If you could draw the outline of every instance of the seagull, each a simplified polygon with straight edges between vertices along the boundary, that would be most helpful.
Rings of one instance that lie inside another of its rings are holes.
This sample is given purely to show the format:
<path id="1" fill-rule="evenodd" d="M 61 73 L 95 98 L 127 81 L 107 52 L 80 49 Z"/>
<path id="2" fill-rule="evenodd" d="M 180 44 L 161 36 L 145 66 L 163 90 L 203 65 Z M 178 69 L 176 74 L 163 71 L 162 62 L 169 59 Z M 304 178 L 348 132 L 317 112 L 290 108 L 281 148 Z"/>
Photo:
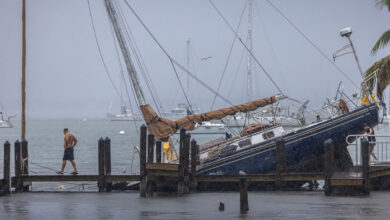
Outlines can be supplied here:
<path id="1" fill-rule="evenodd" d="M 246 175 L 246 172 L 245 172 L 241 170 L 239 171 L 239 175 Z"/>
<path id="2" fill-rule="evenodd" d="M 207 60 L 212 58 L 212 56 L 208 56 L 208 57 L 201 58 L 201 61 L 207 61 Z"/>

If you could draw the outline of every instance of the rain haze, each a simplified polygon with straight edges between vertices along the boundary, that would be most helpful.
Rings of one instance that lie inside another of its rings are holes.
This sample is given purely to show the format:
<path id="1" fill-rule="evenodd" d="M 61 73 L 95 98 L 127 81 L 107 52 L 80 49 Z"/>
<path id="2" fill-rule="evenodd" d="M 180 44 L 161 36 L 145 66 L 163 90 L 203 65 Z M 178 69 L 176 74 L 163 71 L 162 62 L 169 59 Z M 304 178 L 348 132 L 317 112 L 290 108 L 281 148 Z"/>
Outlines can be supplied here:
<path id="1" fill-rule="evenodd" d="M 107 112 L 119 112 L 120 98 L 110 81 L 102 63 L 94 36 L 87 0 L 35 0 L 27 2 L 27 87 L 27 105 L 26 109 L 28 118 L 104 118 Z M 312 107 L 320 107 L 327 97 L 334 97 L 339 81 L 343 81 L 344 91 L 349 94 L 360 91 L 348 79 L 339 72 L 265 0 L 255 0 L 253 10 L 253 53 L 280 88 L 284 94 L 302 101 L 309 100 Z M 129 4 L 134 8 L 142 20 L 172 57 L 186 67 L 187 63 L 186 41 L 190 39 L 189 54 L 190 59 L 189 70 L 215 90 L 218 86 L 234 36 L 232 32 L 208 1 L 170 0 L 163 1 L 155 0 L 128 0 Z M 311 39 L 332 61 L 332 53 L 347 44 L 347 39 L 340 37 L 339 30 L 346 27 L 352 27 L 353 31 L 352 38 L 358 54 L 363 71 L 372 65 L 375 61 L 389 53 L 388 49 L 381 50 L 376 56 L 369 55 L 371 48 L 382 33 L 389 28 L 390 13 L 375 6 L 375 0 L 298 0 L 290 1 L 272 0 L 271 2 Z M 0 9 L 0 103 L 8 114 L 17 113 L 20 117 L 21 101 L 21 32 L 21 0 L 2 0 Z M 169 60 L 141 25 L 123 1 L 119 0 L 119 4 L 131 30 L 146 67 L 166 111 L 176 104 L 186 102 Z M 103 57 L 116 88 L 124 93 L 121 83 L 120 64 L 115 49 L 115 44 L 103 0 L 91 0 L 91 11 Z M 237 39 L 221 85 L 220 94 L 237 104 L 247 101 L 246 91 L 247 85 L 246 71 L 247 61 L 247 52 Z M 238 33 L 245 43 L 247 36 L 248 18 L 247 9 L 239 26 L 239 20 L 246 1 L 232 0 L 213 0 L 215 4 L 234 28 L 238 27 Z M 178 74 L 191 103 L 198 105 L 202 111 L 209 111 L 214 95 L 190 77 L 189 89 L 187 83 L 187 75 L 178 68 Z M 258 65 L 253 62 L 253 99 L 266 97 L 277 94 L 277 90 Z M 353 57 L 350 53 L 337 59 L 336 63 L 357 85 L 362 80 Z M 140 76 L 146 95 L 146 101 L 152 104 L 152 100 L 142 77 Z M 225 102 L 218 98 L 214 108 L 225 106 Z M 130 92 L 130 98 L 135 106 L 134 97 Z"/>

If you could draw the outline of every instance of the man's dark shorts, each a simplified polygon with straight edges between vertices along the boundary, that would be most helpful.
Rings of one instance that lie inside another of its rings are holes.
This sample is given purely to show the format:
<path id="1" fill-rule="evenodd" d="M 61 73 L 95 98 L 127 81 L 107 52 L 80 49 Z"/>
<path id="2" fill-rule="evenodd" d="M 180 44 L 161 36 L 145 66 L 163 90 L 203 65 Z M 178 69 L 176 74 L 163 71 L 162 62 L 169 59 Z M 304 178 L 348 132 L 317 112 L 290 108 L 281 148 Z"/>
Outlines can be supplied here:
<path id="1" fill-rule="evenodd" d="M 73 147 L 68 147 L 70 148 L 66 148 L 64 151 L 63 161 L 64 160 L 74 160 L 74 151 Z"/>

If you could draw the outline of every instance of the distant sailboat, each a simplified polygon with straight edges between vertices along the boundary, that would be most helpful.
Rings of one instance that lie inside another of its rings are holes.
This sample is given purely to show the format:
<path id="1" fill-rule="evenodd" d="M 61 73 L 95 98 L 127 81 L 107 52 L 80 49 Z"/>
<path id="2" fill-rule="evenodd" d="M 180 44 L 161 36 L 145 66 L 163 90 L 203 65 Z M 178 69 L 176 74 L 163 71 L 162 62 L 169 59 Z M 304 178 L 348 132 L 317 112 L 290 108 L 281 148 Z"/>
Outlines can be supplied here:
<path id="1" fill-rule="evenodd" d="M 11 116 L 10 116 L 6 118 L 5 117 L 4 115 L 6 115 L 2 112 L 0 112 L 0 128 L 12 128 L 13 126 L 10 121 L 10 119 L 16 116 L 17 115 Z"/>

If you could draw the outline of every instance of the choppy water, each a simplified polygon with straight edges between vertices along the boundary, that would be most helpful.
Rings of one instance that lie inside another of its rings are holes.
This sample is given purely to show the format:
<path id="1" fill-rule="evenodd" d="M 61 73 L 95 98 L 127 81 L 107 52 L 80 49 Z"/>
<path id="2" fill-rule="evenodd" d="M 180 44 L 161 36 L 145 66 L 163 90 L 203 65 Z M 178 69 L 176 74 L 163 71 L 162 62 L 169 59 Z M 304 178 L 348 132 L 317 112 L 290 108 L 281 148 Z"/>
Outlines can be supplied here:
<path id="1" fill-rule="evenodd" d="M 93 192 L 77 193 L 22 193 L 0 197 L 0 219 L 19 219 L 23 218 L 34 219 L 125 219 L 243 219 L 346 219 L 388 219 L 390 212 L 388 205 L 390 198 L 390 192 L 372 192 L 369 197 L 326 197 L 320 192 L 249 192 L 249 212 L 245 214 L 239 213 L 239 194 L 234 192 L 220 193 L 197 193 L 179 197 L 168 195 L 145 199 L 139 198 L 138 193 L 97 193 Z M 79 143 L 75 149 L 75 157 L 80 173 L 85 174 L 97 173 L 97 142 L 100 137 L 110 137 L 112 142 L 112 169 L 115 174 L 124 171 L 130 173 L 133 146 L 138 145 L 139 137 L 133 124 L 128 122 L 111 122 L 107 120 L 89 120 L 85 122 L 81 120 L 30 120 L 27 125 L 27 138 L 29 142 L 29 153 L 31 162 L 44 166 L 40 167 L 30 163 L 31 173 L 51 174 L 55 172 L 46 168 L 59 169 L 62 161 L 63 147 L 63 137 L 62 128 L 67 127 L 79 138 Z M 97 191 L 96 183 L 60 183 L 33 183 L 33 191 Z M 7 139 L 12 143 L 19 138 L 20 130 L 18 122 L 13 129 L 0 129 L 0 141 L 2 145 Z M 224 136 L 220 135 L 192 135 L 200 142 L 219 136 Z M 383 125 L 375 129 L 376 133 L 384 134 L 389 133 L 390 129 L 388 125 Z M 138 155 L 134 159 L 133 172 L 137 172 L 139 168 Z M 219 202 L 225 203 L 225 212 L 218 211 Z M 0 147 L 0 168 L 3 163 L 3 151 Z M 69 163 L 65 172 L 70 173 L 72 169 Z M 125 136 L 118 133 L 122 130 L 126 131 Z M 56 189 L 60 185 L 64 185 L 65 189 Z M 349 152 L 354 153 L 353 146 Z"/>

